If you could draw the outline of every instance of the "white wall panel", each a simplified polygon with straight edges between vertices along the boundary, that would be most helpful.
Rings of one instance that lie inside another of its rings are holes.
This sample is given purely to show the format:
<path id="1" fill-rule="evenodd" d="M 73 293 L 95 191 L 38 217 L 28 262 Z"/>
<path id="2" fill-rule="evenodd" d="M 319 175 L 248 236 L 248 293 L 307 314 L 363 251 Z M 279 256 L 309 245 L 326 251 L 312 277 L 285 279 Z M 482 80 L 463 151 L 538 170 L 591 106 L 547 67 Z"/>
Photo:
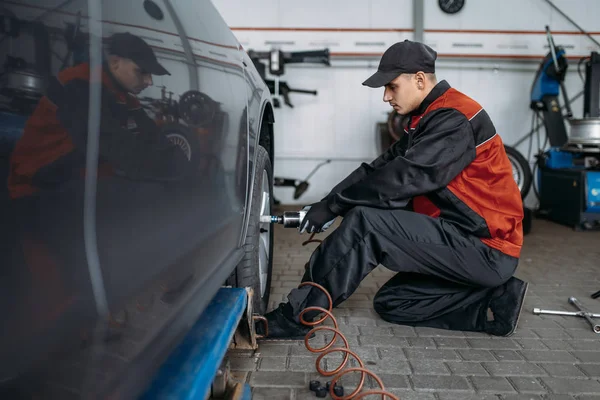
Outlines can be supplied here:
<path id="1" fill-rule="evenodd" d="M 371 0 L 366 3 L 370 4 L 370 28 L 387 28 L 408 29 L 412 29 L 413 23 L 413 0 Z"/>
<path id="2" fill-rule="evenodd" d="M 506 0 L 502 1 L 484 0 L 467 1 L 465 7 L 457 14 L 449 15 L 442 12 L 438 5 L 438 0 L 424 0 L 425 29 L 464 29 L 529 30 L 536 26 L 536 30 L 543 29 L 544 24 L 548 24 L 551 13 L 550 8 L 543 0 Z"/>
<path id="3" fill-rule="evenodd" d="M 365 0 L 297 3 L 299 9 L 282 17 L 291 1 L 255 0 L 253 12 L 245 11 L 235 4 L 245 4 L 240 0 L 213 0 L 231 27 L 251 27 L 271 29 L 250 31 L 233 30 L 245 48 L 270 49 L 272 42 L 282 41 L 281 48 L 289 50 L 305 50 L 329 47 L 332 54 L 332 67 L 287 66 L 287 71 L 283 78 L 292 87 L 319 90 L 318 97 L 291 94 L 295 109 L 285 107 L 275 110 L 276 126 L 276 175 L 303 179 L 319 162 L 329 158 L 334 160 L 320 169 L 311 180 L 308 192 L 296 202 L 292 197 L 293 189 L 275 188 L 275 196 L 283 202 L 305 204 L 318 200 L 363 161 L 368 162 L 377 155 L 376 123 L 385 121 L 390 108 L 382 100 L 383 91 L 364 87 L 360 84 L 376 70 L 380 55 L 391 44 L 412 37 L 412 0 Z M 470 0 L 458 15 L 446 15 L 440 11 L 436 0 L 425 0 L 425 41 L 436 47 L 440 55 L 437 65 L 438 78 L 447 80 L 454 87 L 472 97 L 486 108 L 504 142 L 512 145 L 530 130 L 532 113 L 529 107 L 530 90 L 540 58 L 548 51 L 544 28 L 548 24 L 554 32 L 556 44 L 565 45 L 572 62 L 567 73 L 566 86 L 571 98 L 584 88 L 576 70 L 576 60 L 598 47 L 543 0 Z M 553 2 L 584 28 L 592 31 L 600 42 L 600 24 L 596 21 L 600 11 L 600 0 L 553 0 Z M 576 116 L 581 115 L 582 103 L 581 98 L 572 105 Z M 529 141 L 517 148 L 527 156 Z M 259 7 L 269 4 L 262 14 L 254 19 Z M 494 56 L 482 60 L 474 59 L 477 55 Z M 363 59 L 346 57 L 363 53 Z M 535 202 L 531 194 L 527 203 Z M 275 2 L 279 14 L 274 15 Z M 534 140 L 533 153 L 538 148 Z M 279 27 L 286 30 L 271 30 Z"/>
<path id="4" fill-rule="evenodd" d="M 279 26 L 280 22 L 279 18 L 280 0 L 254 0 L 250 1 L 238 0 L 214 0 L 213 3 L 218 9 L 223 18 L 227 21 L 228 25 L 232 27 L 260 27 Z"/>
<path id="5" fill-rule="evenodd" d="M 300 1 L 294 0 L 280 0 L 280 16 L 281 22 L 280 26 L 285 27 L 310 27 L 327 28 L 333 26 L 341 28 L 363 28 L 368 27 L 369 15 L 369 2 L 365 1 L 355 2 L 350 2 L 346 0 L 304 0 Z"/>

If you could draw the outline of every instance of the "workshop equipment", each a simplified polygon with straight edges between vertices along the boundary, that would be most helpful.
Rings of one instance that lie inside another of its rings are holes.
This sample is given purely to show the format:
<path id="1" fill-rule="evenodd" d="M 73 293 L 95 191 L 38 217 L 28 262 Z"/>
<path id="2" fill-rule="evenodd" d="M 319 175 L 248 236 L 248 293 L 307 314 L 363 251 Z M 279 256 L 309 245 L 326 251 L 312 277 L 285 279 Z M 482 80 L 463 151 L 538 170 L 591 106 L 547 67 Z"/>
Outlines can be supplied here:
<path id="1" fill-rule="evenodd" d="M 267 85 L 273 97 L 273 105 L 276 109 L 280 107 L 279 96 L 283 97 L 285 104 L 292 108 L 293 107 L 288 94 L 294 92 L 296 93 L 317 95 L 317 90 L 312 90 L 294 89 L 290 88 L 286 82 L 280 80 L 280 76 L 285 73 L 285 64 L 300 63 L 305 63 L 322 64 L 330 67 L 330 54 L 328 49 L 311 51 L 285 52 L 278 49 L 273 49 L 269 51 L 260 52 L 249 49 L 248 54 L 260 75 Z M 260 60 L 268 60 L 269 73 L 274 76 L 274 79 L 266 79 L 266 65 Z"/>
<path id="2" fill-rule="evenodd" d="M 550 50 L 540 65 L 532 87 L 530 108 L 539 116 L 541 113 L 546 133 L 546 140 L 550 145 L 550 149 L 544 151 L 546 143 L 540 148 L 536 163 L 538 183 L 536 192 L 540 201 L 538 215 L 553 221 L 567 225 L 579 230 L 586 230 L 600 228 L 600 55 L 595 52 L 579 61 L 578 68 L 586 61 L 585 73 L 583 118 L 573 118 L 569 100 L 564 85 L 564 80 L 568 65 L 564 48 L 555 44 L 548 26 L 546 26 L 547 38 Z M 567 113 L 564 117 L 557 97 L 562 92 Z M 569 122 L 571 134 L 567 135 L 565 119 Z"/>
<path id="3" fill-rule="evenodd" d="M 600 318 L 600 313 L 594 313 L 590 312 L 582 306 L 580 302 L 574 297 L 569 297 L 568 302 L 576 307 L 579 311 L 575 312 L 563 311 L 547 310 L 536 308 L 533 309 L 533 313 L 537 315 L 541 314 L 545 314 L 567 316 L 576 316 L 585 318 L 591 325 L 592 329 L 595 333 L 600 333 L 600 324 L 596 324 L 591 318 Z"/>
<path id="4" fill-rule="evenodd" d="M 309 186 L 309 180 L 320 167 L 331 162 L 331 160 L 326 160 L 318 164 L 308 175 L 305 179 L 301 181 L 297 179 L 290 178 L 274 177 L 274 186 L 293 187 L 295 188 L 293 198 L 297 199 L 305 193 Z"/>
<path id="5" fill-rule="evenodd" d="M 317 96 L 318 92 L 314 90 L 295 89 L 290 87 L 286 82 L 279 79 L 285 72 L 285 65 L 303 63 L 322 64 L 326 66 L 330 66 L 330 56 L 329 49 L 310 51 L 284 52 L 279 49 L 272 49 L 269 51 L 260 51 L 249 50 L 248 54 L 272 95 L 273 105 L 276 108 L 281 108 L 280 99 L 281 96 L 288 107 L 293 108 L 289 95 L 290 93 L 309 94 Z M 296 200 L 305 193 L 309 186 L 308 180 L 312 174 L 324 164 L 331 162 L 331 160 L 327 160 L 323 163 L 319 164 L 307 178 L 302 180 L 292 178 L 274 177 L 274 186 L 294 187 L 294 199 Z M 267 65 L 261 61 L 267 60 L 268 64 L 268 71 L 273 77 L 273 79 L 267 79 Z M 278 200 L 274 199 L 275 203 L 279 204 Z"/>

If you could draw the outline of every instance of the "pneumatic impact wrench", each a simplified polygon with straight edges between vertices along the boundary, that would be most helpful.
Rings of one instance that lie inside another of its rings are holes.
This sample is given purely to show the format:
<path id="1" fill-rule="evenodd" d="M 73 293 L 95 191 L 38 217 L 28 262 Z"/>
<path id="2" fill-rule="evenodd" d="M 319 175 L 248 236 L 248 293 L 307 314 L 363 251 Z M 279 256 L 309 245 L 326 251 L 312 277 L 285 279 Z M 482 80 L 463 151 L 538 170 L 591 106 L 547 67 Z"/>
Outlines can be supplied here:
<path id="1" fill-rule="evenodd" d="M 263 223 L 282 224 L 286 228 L 299 228 L 301 223 L 306 215 L 307 211 L 287 211 L 278 216 L 274 215 L 264 215 L 260 217 L 260 222 Z"/>

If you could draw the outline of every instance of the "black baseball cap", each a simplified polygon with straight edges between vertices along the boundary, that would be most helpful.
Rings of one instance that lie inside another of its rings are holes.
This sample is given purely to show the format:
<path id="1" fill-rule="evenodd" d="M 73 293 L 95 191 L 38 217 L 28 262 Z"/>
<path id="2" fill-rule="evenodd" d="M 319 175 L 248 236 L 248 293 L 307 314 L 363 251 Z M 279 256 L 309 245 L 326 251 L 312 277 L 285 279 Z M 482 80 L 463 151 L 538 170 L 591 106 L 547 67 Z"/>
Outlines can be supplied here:
<path id="1" fill-rule="evenodd" d="M 108 40 L 108 53 L 114 55 L 130 59 L 146 72 L 155 75 L 170 75 L 170 73 L 158 62 L 154 53 L 150 46 L 144 40 L 137 36 L 127 32 L 113 34 Z"/>
<path id="2" fill-rule="evenodd" d="M 384 86 L 403 73 L 412 74 L 421 71 L 425 73 L 435 73 L 435 61 L 437 57 L 437 53 L 428 46 L 422 43 L 405 40 L 405 41 L 396 43 L 386 50 L 381 59 L 377 72 L 364 82 L 363 85 L 375 88 Z"/>

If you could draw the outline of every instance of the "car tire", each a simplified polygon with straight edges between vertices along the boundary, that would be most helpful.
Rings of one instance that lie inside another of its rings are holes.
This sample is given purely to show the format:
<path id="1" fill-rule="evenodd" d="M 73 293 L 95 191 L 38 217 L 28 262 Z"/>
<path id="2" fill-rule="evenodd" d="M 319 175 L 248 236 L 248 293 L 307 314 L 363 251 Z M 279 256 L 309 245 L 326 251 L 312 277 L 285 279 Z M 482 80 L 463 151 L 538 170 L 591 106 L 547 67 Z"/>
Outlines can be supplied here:
<path id="1" fill-rule="evenodd" d="M 273 207 L 273 176 L 269 154 L 265 148 L 258 146 L 252 195 L 252 200 L 247 234 L 244 245 L 245 255 L 243 259 L 238 265 L 228 282 L 231 286 L 240 287 L 249 287 L 253 289 L 253 312 L 260 314 L 264 314 L 268 308 L 270 291 L 273 259 L 273 228 L 270 223 L 260 223 L 260 215 L 271 215 Z"/>
<path id="2" fill-rule="evenodd" d="M 505 151 L 509 159 L 513 170 L 513 176 L 520 190 L 522 199 L 526 197 L 531 187 L 533 176 L 528 162 L 525 158 L 519 151 L 512 147 L 504 144 Z"/>

